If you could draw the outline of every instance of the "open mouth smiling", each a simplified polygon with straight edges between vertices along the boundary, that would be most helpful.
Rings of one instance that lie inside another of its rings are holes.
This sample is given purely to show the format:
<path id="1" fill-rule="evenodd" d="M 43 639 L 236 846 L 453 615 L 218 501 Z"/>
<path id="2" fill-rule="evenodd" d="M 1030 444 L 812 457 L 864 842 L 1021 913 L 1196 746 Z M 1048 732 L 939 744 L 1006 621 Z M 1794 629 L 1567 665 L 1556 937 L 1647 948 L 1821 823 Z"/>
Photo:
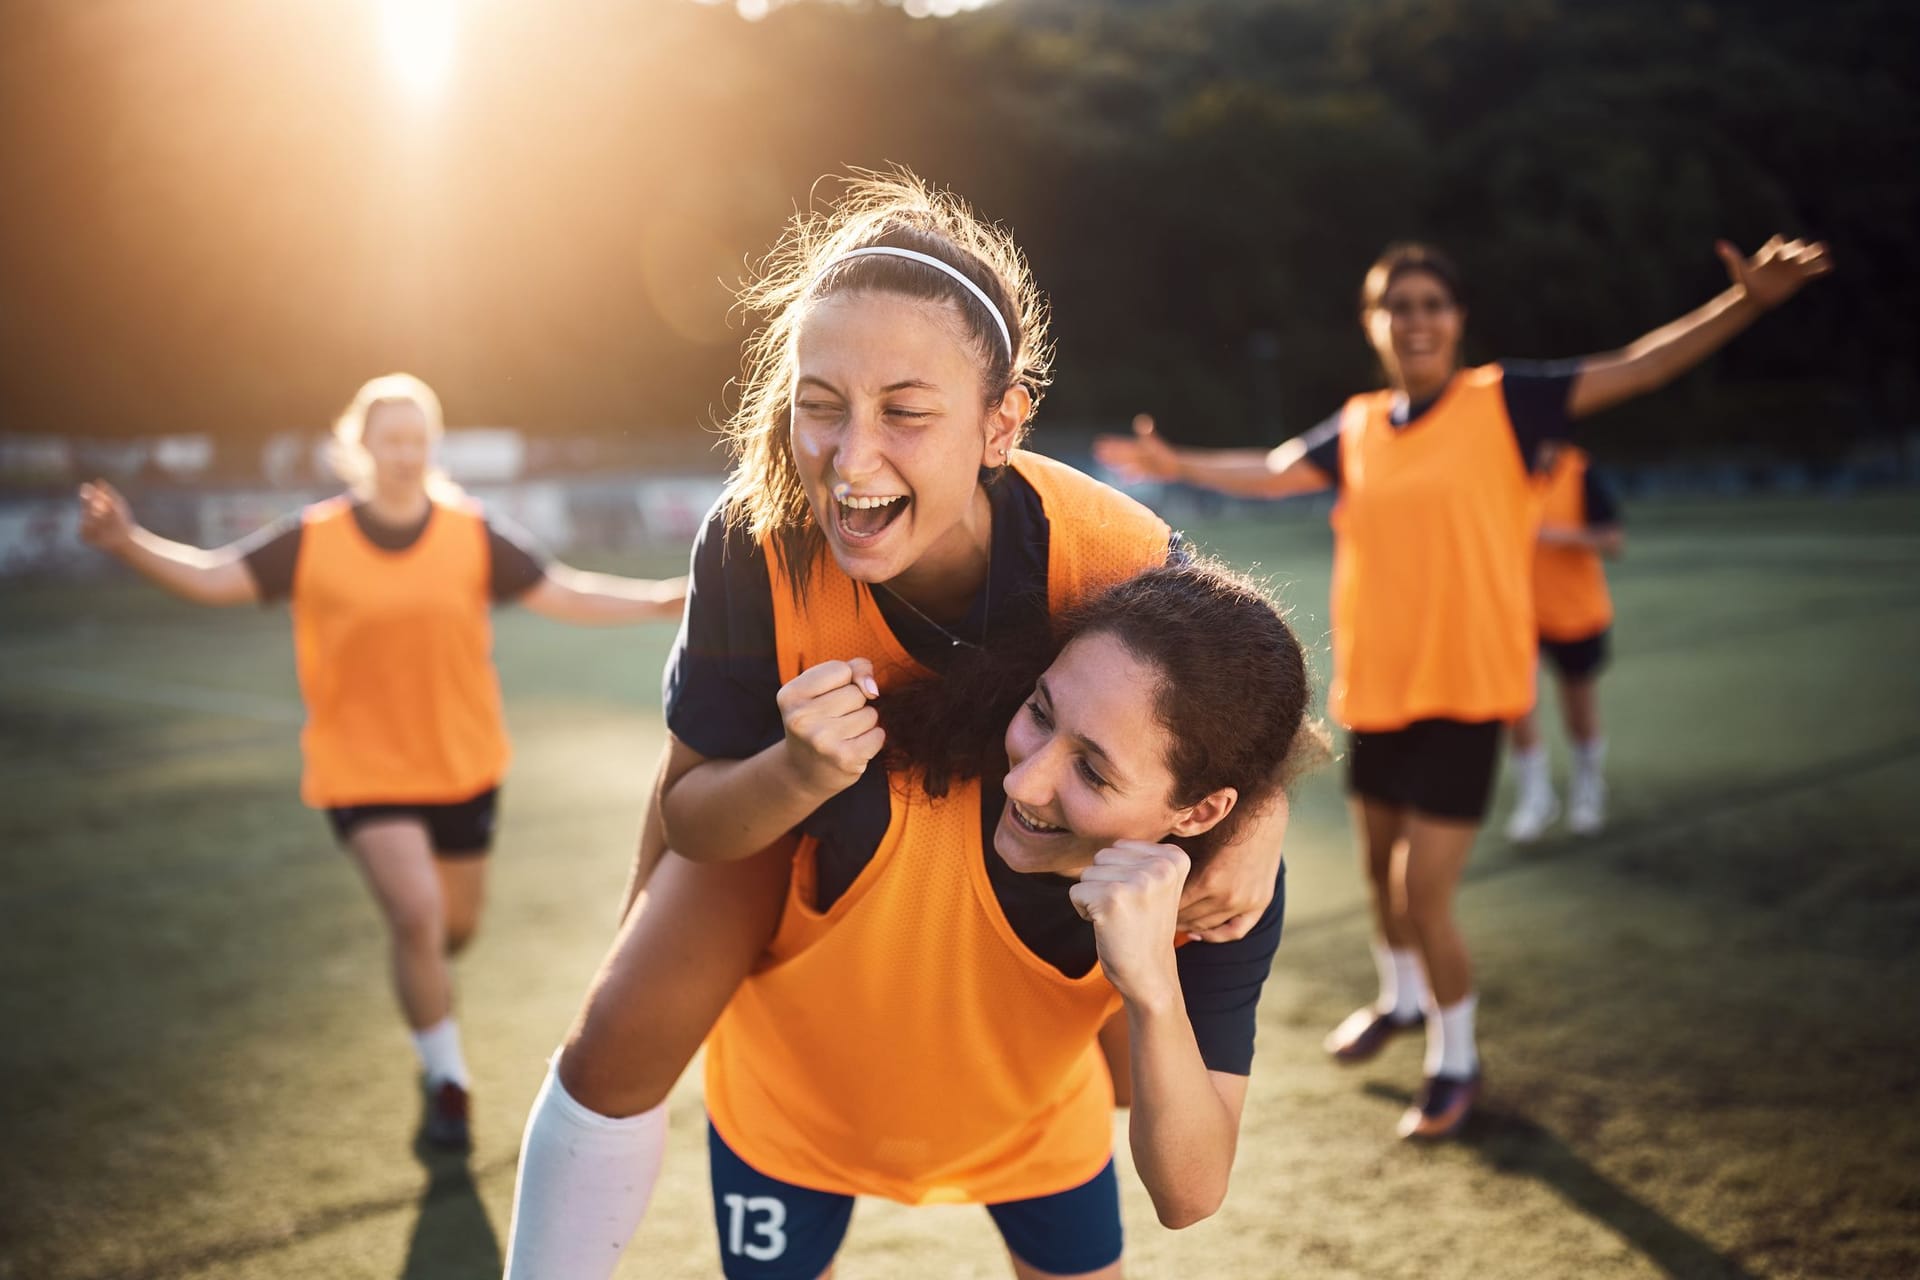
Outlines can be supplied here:
<path id="1" fill-rule="evenodd" d="M 1009 813 L 1017 827 L 1026 833 L 1038 836 L 1047 836 L 1067 833 L 1066 828 L 1046 823 L 1034 816 L 1016 801 L 1009 800 Z"/>
<path id="2" fill-rule="evenodd" d="M 910 501 L 905 495 L 857 495 L 836 493 L 834 497 L 839 531 L 851 541 L 862 541 L 874 538 L 891 526 L 906 509 Z"/>

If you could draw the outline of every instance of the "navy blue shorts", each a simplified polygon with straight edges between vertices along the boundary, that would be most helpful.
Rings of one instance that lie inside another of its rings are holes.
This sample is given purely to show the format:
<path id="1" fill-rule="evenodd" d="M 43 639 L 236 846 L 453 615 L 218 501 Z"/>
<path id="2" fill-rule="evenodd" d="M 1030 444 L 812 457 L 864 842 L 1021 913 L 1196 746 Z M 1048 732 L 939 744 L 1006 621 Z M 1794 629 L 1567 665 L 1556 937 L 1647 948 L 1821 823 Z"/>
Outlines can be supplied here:
<path id="1" fill-rule="evenodd" d="M 1543 636 L 1539 639 L 1540 652 L 1564 679 L 1574 681 L 1589 679 L 1597 675 L 1604 667 L 1608 659 L 1610 646 L 1610 630 L 1605 629 L 1592 635 L 1571 641 L 1551 640 Z"/>
<path id="2" fill-rule="evenodd" d="M 815 1280 L 831 1265 L 845 1235 L 855 1205 L 853 1196 L 807 1189 L 766 1176 L 747 1165 L 709 1124 L 710 1174 L 723 1273 L 727 1280 Z M 1121 1257 L 1123 1246 L 1118 1185 L 1112 1160 L 1082 1186 L 1049 1196 L 985 1206 L 1011 1252 L 1032 1268 L 1062 1276 L 1085 1274 L 1109 1267 Z"/>
<path id="3" fill-rule="evenodd" d="M 426 827 L 433 852 L 442 857 L 482 856 L 491 849 L 496 821 L 499 789 L 497 785 L 468 800 L 449 804 L 385 803 L 329 808 L 326 813 L 337 841 L 344 845 L 357 827 L 371 821 L 399 818 L 417 819 Z"/>

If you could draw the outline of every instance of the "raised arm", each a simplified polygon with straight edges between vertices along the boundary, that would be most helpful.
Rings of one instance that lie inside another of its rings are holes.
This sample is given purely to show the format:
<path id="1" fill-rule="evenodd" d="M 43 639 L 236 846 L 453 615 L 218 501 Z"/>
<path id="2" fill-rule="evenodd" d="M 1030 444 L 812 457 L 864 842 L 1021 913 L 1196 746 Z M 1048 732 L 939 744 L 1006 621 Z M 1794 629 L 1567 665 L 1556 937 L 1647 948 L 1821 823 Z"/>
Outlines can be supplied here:
<path id="1" fill-rule="evenodd" d="M 782 740 L 745 759 L 711 759 L 673 738 L 660 786 L 664 835 L 674 851 L 695 862 L 735 861 L 751 856 L 781 839 L 823 803 L 856 782 L 885 742 L 870 700 L 879 695 L 870 661 L 856 658 L 850 662 L 831 661 L 809 668 L 780 689 L 777 699 L 786 733 Z"/>
<path id="2" fill-rule="evenodd" d="M 1164 1226 L 1179 1229 L 1200 1221 L 1217 1211 L 1228 1190 L 1248 1078 L 1207 1069 L 1186 1011 L 1172 939 L 1188 858 L 1177 846 L 1123 840 L 1100 853 L 1070 892 L 1075 906 L 1094 926 L 1101 968 L 1123 999 L 1131 1047 L 1130 1145 L 1138 1173 Z"/>
<path id="3" fill-rule="evenodd" d="M 546 566 L 545 576 L 522 596 L 519 602 L 536 614 L 555 621 L 584 626 L 603 626 L 674 620 L 680 616 L 686 598 L 686 579 L 682 577 L 662 580 L 639 579 L 579 570 L 556 561 Z"/>
<path id="4" fill-rule="evenodd" d="M 1332 479 L 1307 459 L 1307 446 L 1298 438 L 1271 449 L 1199 449 L 1172 446 L 1157 434 L 1152 416 L 1141 413 L 1133 419 L 1133 436 L 1105 435 L 1095 438 L 1095 459 L 1130 481 L 1152 480 L 1181 482 L 1235 496 L 1258 498 L 1279 498 L 1323 490 L 1329 487 Z"/>
<path id="5" fill-rule="evenodd" d="M 136 524 L 124 496 L 103 479 L 80 486 L 81 538 L 95 548 L 115 557 L 171 594 L 197 604 L 221 606 L 257 602 L 261 596 L 237 543 L 211 551 L 164 539 Z"/>
<path id="6" fill-rule="evenodd" d="M 1822 242 L 1786 241 L 1776 235 L 1750 258 L 1744 258 L 1732 244 L 1722 240 L 1715 245 L 1730 277 L 1730 286 L 1703 306 L 1613 352 L 1585 357 L 1569 391 L 1568 414 L 1577 419 L 1662 387 L 1709 357 L 1765 313 L 1789 299 L 1810 281 L 1830 272 L 1833 262 Z"/>

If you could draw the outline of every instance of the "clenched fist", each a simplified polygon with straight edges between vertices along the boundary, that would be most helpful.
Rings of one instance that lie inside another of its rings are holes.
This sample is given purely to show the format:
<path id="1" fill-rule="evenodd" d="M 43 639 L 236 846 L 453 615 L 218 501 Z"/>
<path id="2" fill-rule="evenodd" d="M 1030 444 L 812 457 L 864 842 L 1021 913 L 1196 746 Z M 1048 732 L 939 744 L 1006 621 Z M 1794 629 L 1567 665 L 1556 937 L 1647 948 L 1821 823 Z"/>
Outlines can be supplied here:
<path id="1" fill-rule="evenodd" d="M 809 668 L 779 689 L 776 700 L 785 728 L 785 745 L 789 762 L 805 786 L 824 795 L 834 795 L 853 784 L 884 745 L 885 738 L 870 700 L 879 695 L 873 665 L 869 659 L 855 658 L 848 661 L 828 661 Z"/>
<path id="2" fill-rule="evenodd" d="M 1069 893 L 1076 910 L 1094 926 L 1099 959 L 1106 976 L 1125 999 L 1147 1001 L 1179 997 L 1173 946 L 1182 891 L 1190 866 L 1188 855 L 1175 845 L 1123 840 L 1099 852 Z"/>

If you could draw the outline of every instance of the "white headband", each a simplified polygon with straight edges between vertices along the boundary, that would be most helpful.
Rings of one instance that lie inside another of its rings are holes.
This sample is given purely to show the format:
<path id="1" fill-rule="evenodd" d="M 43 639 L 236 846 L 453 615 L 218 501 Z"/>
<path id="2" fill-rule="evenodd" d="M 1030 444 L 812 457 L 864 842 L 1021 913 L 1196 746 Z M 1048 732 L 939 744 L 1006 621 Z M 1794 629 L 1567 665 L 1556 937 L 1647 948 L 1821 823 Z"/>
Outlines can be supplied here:
<path id="1" fill-rule="evenodd" d="M 947 262 L 932 256 L 912 250 L 887 246 L 871 246 L 851 250 L 834 258 L 824 265 L 818 275 L 823 276 L 834 267 L 853 258 L 876 255 L 901 257 L 933 267 L 953 278 L 980 301 L 994 320 L 1003 338 L 1011 362 L 1014 347 L 1008 326 L 998 307 L 976 283 Z"/>

